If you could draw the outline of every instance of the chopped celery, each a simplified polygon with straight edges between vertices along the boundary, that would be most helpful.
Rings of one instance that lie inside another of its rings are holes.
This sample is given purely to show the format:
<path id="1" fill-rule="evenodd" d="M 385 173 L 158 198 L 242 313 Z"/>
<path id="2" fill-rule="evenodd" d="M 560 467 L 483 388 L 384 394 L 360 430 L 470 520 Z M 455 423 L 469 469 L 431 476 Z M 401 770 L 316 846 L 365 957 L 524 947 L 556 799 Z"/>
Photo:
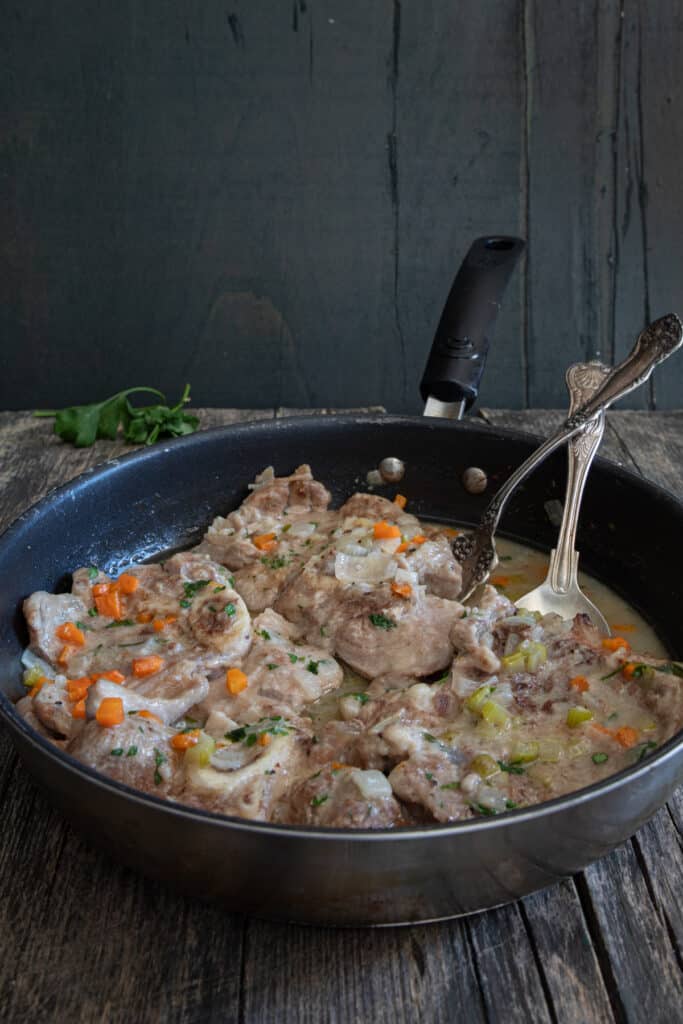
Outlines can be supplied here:
<path id="1" fill-rule="evenodd" d="M 509 727 L 510 721 L 508 713 L 501 705 L 491 700 L 486 700 L 480 709 L 481 717 L 487 722 L 500 728 Z"/>
<path id="2" fill-rule="evenodd" d="M 470 711 L 476 713 L 481 713 L 481 709 L 483 705 L 488 699 L 492 690 L 491 686 L 487 685 L 482 685 L 464 700 L 465 707 Z"/>
<path id="3" fill-rule="evenodd" d="M 523 671 L 526 666 L 526 661 L 525 652 L 518 648 L 514 653 L 501 657 L 501 663 L 504 668 L 509 671 Z"/>
<path id="4" fill-rule="evenodd" d="M 37 684 L 40 679 L 44 678 L 45 674 L 40 667 L 34 665 L 33 667 L 25 671 L 23 675 L 23 685 L 28 688 L 31 688 Z"/>
<path id="5" fill-rule="evenodd" d="M 566 720 L 566 723 L 569 728 L 576 728 L 583 723 L 593 719 L 593 712 L 586 708 L 581 706 L 576 706 L 568 709 Z"/>
<path id="6" fill-rule="evenodd" d="M 547 650 L 544 644 L 539 642 L 529 641 L 524 647 L 525 655 L 525 659 L 527 671 L 532 672 L 536 671 L 540 666 L 546 662 L 547 658 Z"/>
<path id="7" fill-rule="evenodd" d="M 490 756 L 486 754 L 480 754 L 475 756 L 470 764 L 469 771 L 473 772 L 479 775 L 483 778 L 487 778 L 498 773 L 500 769 L 496 761 Z"/>
<path id="8" fill-rule="evenodd" d="M 539 743 L 534 741 L 519 741 L 512 748 L 509 759 L 511 763 L 528 763 L 536 760 L 539 756 Z"/>
<path id="9" fill-rule="evenodd" d="M 214 739 L 201 730 L 196 744 L 188 748 L 184 755 L 186 764 L 202 768 L 206 767 L 216 747 L 216 743 Z"/>

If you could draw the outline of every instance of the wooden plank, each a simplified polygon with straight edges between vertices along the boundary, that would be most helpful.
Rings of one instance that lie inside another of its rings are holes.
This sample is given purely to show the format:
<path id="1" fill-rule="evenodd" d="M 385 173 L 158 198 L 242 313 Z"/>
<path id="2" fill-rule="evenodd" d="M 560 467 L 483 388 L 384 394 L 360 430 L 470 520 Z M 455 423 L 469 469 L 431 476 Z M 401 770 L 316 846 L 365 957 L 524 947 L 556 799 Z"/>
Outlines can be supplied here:
<path id="1" fill-rule="evenodd" d="M 464 923 L 457 921 L 443 925 L 387 930 L 327 930 L 275 925 L 250 920 L 247 927 L 243 998 L 244 1020 L 273 1024 L 288 1020 L 313 1024 L 336 1024 L 371 1021 L 386 1024 L 422 1021 L 449 1024 L 456 1018 L 475 1023 L 486 1019 Z"/>
<path id="2" fill-rule="evenodd" d="M 563 0 L 532 0 L 526 5 L 525 40 L 528 97 L 527 102 L 529 280 L 528 285 L 528 404 L 562 407 L 566 399 L 562 372 L 569 362 L 598 357 L 611 335 L 611 268 L 608 255 L 614 203 L 612 133 L 616 118 L 616 78 L 620 17 L 619 4 L 587 0 L 572 4 L 570 16 Z"/>
<path id="3" fill-rule="evenodd" d="M 656 3 L 624 5 L 624 50 L 619 145 L 619 258 L 617 299 L 618 351 L 626 354 L 638 329 L 655 317 L 683 309 L 683 286 L 678 267 L 669 255 L 677 250 L 683 227 L 683 214 L 676 199 L 683 170 L 683 90 L 677 56 L 683 44 L 683 5 L 680 0 Z M 655 372 L 649 392 L 650 405 L 660 408 L 680 407 L 681 359 Z M 632 397 L 634 405 L 645 406 L 645 389 Z"/>
<path id="4" fill-rule="evenodd" d="M 677 1019 L 683 995 L 683 976 L 669 934 L 648 889 L 647 881 L 639 865 L 632 843 L 626 843 L 588 868 L 578 882 L 586 913 L 593 924 L 593 939 L 600 949 L 603 968 L 619 1018 L 629 1022 L 663 1021 Z"/>
<path id="5" fill-rule="evenodd" d="M 523 126 L 524 122 L 524 87 L 521 56 L 520 6 L 517 0 L 480 0 L 474 11 L 469 4 L 430 2 L 393 4 L 398 53 L 390 71 L 395 109 L 389 136 L 393 190 L 393 280 L 385 283 L 393 292 L 392 312 L 398 337 L 394 353 L 387 349 L 387 359 L 398 353 L 399 344 L 405 348 L 407 372 L 402 400 L 382 400 L 391 411 L 422 411 L 417 387 L 442 309 L 459 264 L 474 237 L 491 233 L 524 234 Z M 524 271 L 522 265 L 516 272 L 503 303 L 483 389 L 487 401 L 505 405 L 523 405 L 524 384 L 521 366 Z"/>
<path id="6" fill-rule="evenodd" d="M 604 1024 L 614 1019 L 612 1009 L 596 952 L 592 942 L 573 880 L 567 879 L 559 884 L 525 899 L 521 908 L 543 975 L 545 987 L 550 997 L 555 1019 L 565 1024 Z"/>

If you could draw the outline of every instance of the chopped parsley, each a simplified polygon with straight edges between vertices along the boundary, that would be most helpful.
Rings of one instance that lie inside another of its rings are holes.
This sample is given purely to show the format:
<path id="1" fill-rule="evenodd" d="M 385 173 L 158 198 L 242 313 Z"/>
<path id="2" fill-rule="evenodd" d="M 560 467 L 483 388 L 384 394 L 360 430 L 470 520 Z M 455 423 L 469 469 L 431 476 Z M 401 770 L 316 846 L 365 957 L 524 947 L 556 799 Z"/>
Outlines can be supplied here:
<path id="1" fill-rule="evenodd" d="M 271 635 L 270 634 L 267 630 L 263 629 L 257 631 L 257 634 L 267 641 L 271 639 Z"/>
<path id="2" fill-rule="evenodd" d="M 93 565 L 88 568 L 88 578 L 93 581 L 99 574 L 99 569 Z"/>
<path id="3" fill-rule="evenodd" d="M 427 732 L 423 732 L 423 738 L 429 742 L 434 743 L 438 742 L 436 738 L 432 734 Z"/>
<path id="4" fill-rule="evenodd" d="M 126 757 L 132 757 L 137 755 L 138 751 L 138 747 L 134 745 L 133 745 L 128 748 L 128 749 L 126 753 Z"/>
<path id="5" fill-rule="evenodd" d="M 636 761 L 640 761 L 647 757 L 658 745 L 653 741 L 647 741 L 646 743 L 642 744 L 638 752 L 636 757 Z"/>
<path id="6" fill-rule="evenodd" d="M 226 615 L 230 617 L 234 616 L 236 613 L 236 606 L 231 602 L 225 606 L 224 610 Z"/>
<path id="7" fill-rule="evenodd" d="M 262 564 L 271 569 L 279 569 L 287 565 L 287 558 L 282 555 L 277 555 L 275 556 L 262 556 L 260 560 Z"/>
<path id="8" fill-rule="evenodd" d="M 475 804 L 475 808 L 481 815 L 486 816 L 495 816 L 496 811 L 481 804 Z"/>
<path id="9" fill-rule="evenodd" d="M 189 608 L 191 605 L 191 601 L 186 599 L 182 599 L 184 600 L 180 600 L 180 607 L 185 608 Z"/>
<path id="10" fill-rule="evenodd" d="M 209 603 L 208 607 L 211 612 L 216 613 L 218 612 L 218 608 L 214 605 Z"/>
<path id="11" fill-rule="evenodd" d="M 506 809 L 510 810 L 512 809 L 516 809 L 519 805 L 515 802 L 509 799 L 506 799 Z"/>
<path id="12" fill-rule="evenodd" d="M 214 586 L 213 591 L 214 593 L 218 593 L 226 589 L 226 585 L 220 585 L 215 587 Z"/>
<path id="13" fill-rule="evenodd" d="M 159 751 L 158 748 L 154 747 L 154 760 L 155 764 L 154 781 L 155 785 L 160 785 L 162 782 L 162 776 L 159 769 L 167 760 L 166 756 Z"/>
<path id="14" fill-rule="evenodd" d="M 123 748 L 118 747 L 120 748 L 115 748 L 110 751 L 111 756 L 120 756 L 124 753 Z"/>
<path id="15" fill-rule="evenodd" d="M 433 781 L 434 777 L 433 773 L 426 771 L 425 770 L 424 774 L 428 781 Z"/>
<path id="16" fill-rule="evenodd" d="M 391 629 L 396 628 L 397 624 L 393 619 L 380 613 L 370 613 L 369 618 L 371 623 L 375 628 L 379 628 L 387 631 Z"/>
<path id="17" fill-rule="evenodd" d="M 285 533 L 290 530 L 292 525 L 291 523 L 286 523 L 282 528 L 281 533 Z"/>
<path id="18" fill-rule="evenodd" d="M 118 620 L 114 620 L 106 625 L 106 629 L 129 626 L 135 625 L 134 621 L 130 619 L 122 619 Z"/>
<path id="19" fill-rule="evenodd" d="M 512 761 L 511 762 L 497 761 L 497 763 L 501 771 L 517 775 L 525 774 L 525 769 L 521 763 Z"/>
<path id="20" fill-rule="evenodd" d="M 195 597 L 198 591 L 209 585 L 212 581 L 208 579 L 202 579 L 196 581 L 183 583 L 185 598 L 191 600 Z"/>
<path id="21" fill-rule="evenodd" d="M 439 787 L 442 790 L 455 790 L 460 788 L 460 781 L 454 781 L 449 783 L 443 784 Z"/>
<path id="22" fill-rule="evenodd" d="M 602 764 L 608 761 L 608 755 L 603 752 L 597 752 L 592 755 L 592 760 L 594 764 Z"/>
<path id="23" fill-rule="evenodd" d="M 266 668 L 270 671 L 277 669 L 279 666 L 275 663 L 267 663 Z"/>
<path id="24" fill-rule="evenodd" d="M 348 695 L 360 702 L 361 706 L 368 702 L 370 698 L 367 693 L 363 692 L 355 692 Z"/>
<path id="25" fill-rule="evenodd" d="M 317 808 L 329 799 L 329 794 L 324 794 L 312 798 L 311 802 L 311 806 Z"/>
<path id="26" fill-rule="evenodd" d="M 234 742 L 244 742 L 247 747 L 253 746 L 259 737 L 265 733 L 275 736 L 282 735 L 288 735 L 290 730 L 282 716 L 273 716 L 266 718 L 262 718 L 256 724 L 242 726 L 228 732 L 223 737 Z"/>
<path id="27" fill-rule="evenodd" d="M 327 635 L 326 628 L 323 624 L 321 627 L 320 625 L 320 636 L 322 637 L 326 637 Z"/>
<path id="28" fill-rule="evenodd" d="M 307 671 L 317 676 L 318 674 L 318 667 L 321 662 L 317 661 L 309 660 L 306 667 Z"/>
<path id="29" fill-rule="evenodd" d="M 303 659 L 294 654 L 290 652 L 288 655 L 289 659 L 292 664 L 294 664 L 298 661 Z"/>
<path id="30" fill-rule="evenodd" d="M 88 615 L 91 617 L 95 617 L 99 615 L 98 609 L 95 607 L 93 607 L 88 610 Z"/>
<path id="31" fill-rule="evenodd" d="M 75 626 L 83 631 L 92 631 L 92 627 L 80 621 L 76 621 Z"/>

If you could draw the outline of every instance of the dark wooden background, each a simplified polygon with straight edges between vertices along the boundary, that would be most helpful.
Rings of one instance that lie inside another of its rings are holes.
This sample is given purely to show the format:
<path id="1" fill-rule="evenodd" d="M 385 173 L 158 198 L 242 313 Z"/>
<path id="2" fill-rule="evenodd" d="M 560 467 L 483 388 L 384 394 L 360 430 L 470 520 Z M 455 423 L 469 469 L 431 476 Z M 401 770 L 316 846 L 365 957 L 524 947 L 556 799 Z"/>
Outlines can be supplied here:
<path id="1" fill-rule="evenodd" d="M 683 49 L 683 0 L 145 0 L 32 0 L 5 4 L 0 40 L 1 336 L 0 408 L 85 402 L 131 384 L 156 384 L 173 396 L 190 379 L 196 404 L 246 407 L 382 404 L 392 411 L 418 410 L 417 381 L 453 273 L 473 236 L 491 232 L 519 233 L 529 239 L 528 257 L 507 296 L 482 397 L 487 406 L 563 406 L 563 368 L 575 358 L 620 356 L 647 319 L 683 307 L 683 95 L 680 60 Z M 632 405 L 666 408 L 678 405 L 683 361 L 680 357 Z"/>

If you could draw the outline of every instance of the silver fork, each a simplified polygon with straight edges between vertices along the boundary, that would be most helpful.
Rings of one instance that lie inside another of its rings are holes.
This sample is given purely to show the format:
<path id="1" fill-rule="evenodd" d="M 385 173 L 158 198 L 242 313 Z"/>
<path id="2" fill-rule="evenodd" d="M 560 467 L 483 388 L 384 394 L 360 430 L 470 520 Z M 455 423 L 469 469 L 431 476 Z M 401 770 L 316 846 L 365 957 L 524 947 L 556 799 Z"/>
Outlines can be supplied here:
<path id="1" fill-rule="evenodd" d="M 452 545 L 453 551 L 462 568 L 462 581 L 459 601 L 465 601 L 478 586 L 486 580 L 498 561 L 495 546 L 494 535 L 506 503 L 518 485 L 557 448 L 585 429 L 587 423 L 603 412 L 615 401 L 623 397 L 647 381 L 655 367 L 679 348 L 683 342 L 683 324 L 675 314 L 669 314 L 651 323 L 640 333 L 630 354 L 618 365 L 614 367 L 593 396 L 566 419 L 558 431 L 540 445 L 504 483 L 488 504 L 478 524 L 471 533 L 458 536 Z"/>
<path id="2" fill-rule="evenodd" d="M 602 412 L 595 419 L 588 422 L 583 431 L 569 441 L 567 483 L 563 515 L 556 548 L 551 551 L 549 567 L 545 581 L 538 587 L 521 597 L 515 602 L 518 607 L 545 614 L 553 612 L 568 620 L 578 613 L 585 613 L 603 635 L 610 636 L 610 629 L 603 615 L 581 590 L 578 581 L 578 569 L 579 553 L 574 549 L 581 502 L 588 472 L 603 437 L 606 413 Z M 610 368 L 599 362 L 573 364 L 567 370 L 566 381 L 570 397 L 569 413 L 570 417 L 596 393 L 611 372 Z"/>

